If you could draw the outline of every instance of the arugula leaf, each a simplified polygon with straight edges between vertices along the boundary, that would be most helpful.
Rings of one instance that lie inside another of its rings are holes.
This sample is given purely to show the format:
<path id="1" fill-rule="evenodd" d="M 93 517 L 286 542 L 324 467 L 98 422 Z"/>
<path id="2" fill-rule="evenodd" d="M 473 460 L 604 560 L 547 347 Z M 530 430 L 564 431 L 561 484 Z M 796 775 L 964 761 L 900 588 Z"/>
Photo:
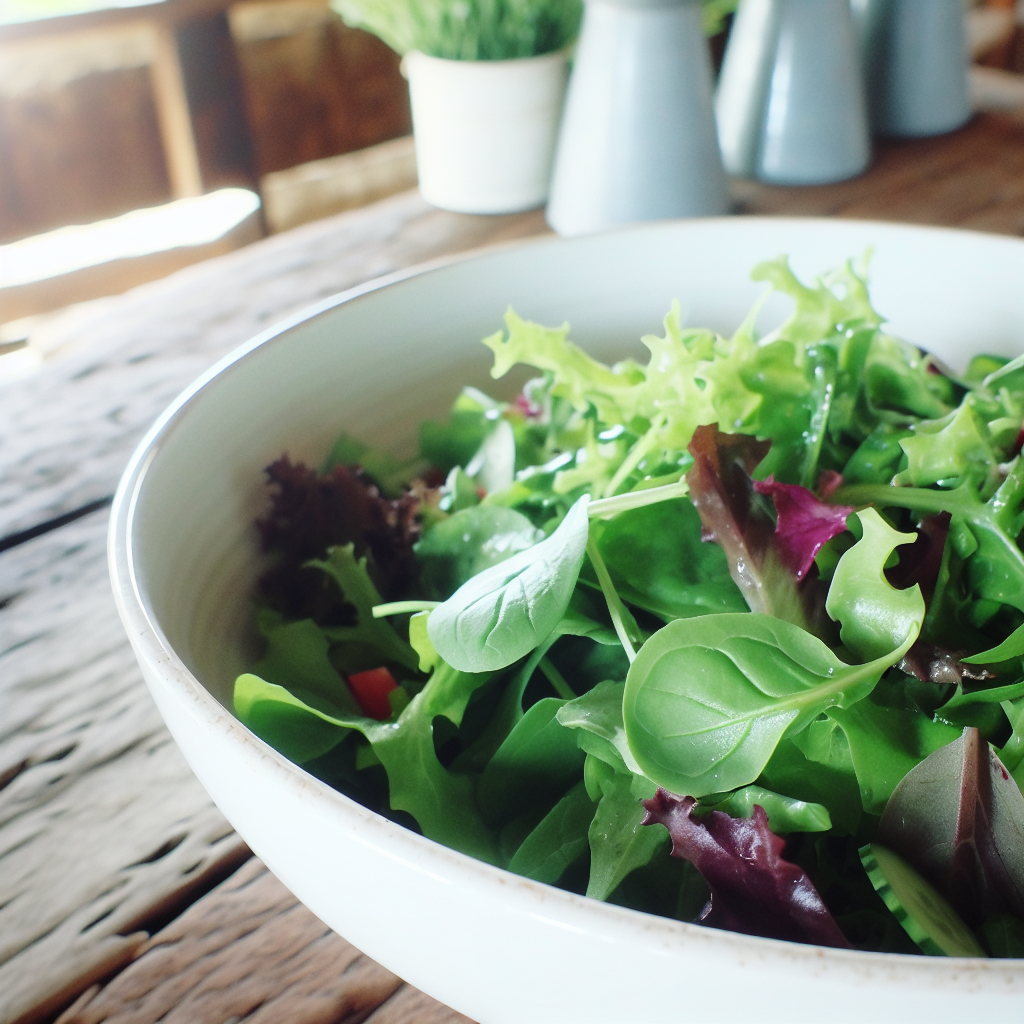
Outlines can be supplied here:
<path id="1" fill-rule="evenodd" d="M 420 581 L 428 596 L 444 600 L 475 575 L 532 546 L 544 536 L 526 517 L 510 508 L 487 505 L 475 505 L 461 510 L 432 526 L 414 548 L 420 567 Z"/>
<path id="2" fill-rule="evenodd" d="M 339 719 L 345 714 L 339 711 L 337 720 L 319 713 L 282 686 L 268 682 L 255 673 L 245 673 L 236 680 L 234 691 L 234 709 L 239 718 L 250 730 L 293 762 L 301 765 L 323 755 L 341 743 L 349 733 L 349 729 L 340 725 Z"/>
<path id="3" fill-rule="evenodd" d="M 582 750 L 606 763 L 617 771 L 628 774 L 644 775 L 630 750 L 623 721 L 623 697 L 626 684 L 606 681 L 598 684 L 584 695 L 566 704 L 556 712 L 558 720 L 564 728 L 579 730 L 577 741 Z"/>
<path id="4" fill-rule="evenodd" d="M 595 810 L 582 781 L 574 786 L 555 806 L 526 838 L 510 860 L 508 870 L 540 882 L 556 884 L 567 869 L 588 850 L 588 832 Z"/>
<path id="5" fill-rule="evenodd" d="M 694 797 L 678 797 L 660 788 L 653 799 L 643 801 L 648 813 L 645 824 L 660 823 L 667 827 L 672 839 L 672 854 L 694 863 L 711 888 L 711 899 L 700 921 L 708 926 L 773 938 L 845 948 L 851 948 L 808 876 L 800 867 L 781 858 L 785 841 L 771 833 L 764 810 L 756 805 L 750 819 L 736 819 L 716 810 L 700 819 L 694 812 Z"/>
<path id="6" fill-rule="evenodd" d="M 735 818 L 752 818 L 755 805 L 763 808 L 773 833 L 780 835 L 796 832 L 823 832 L 832 829 L 832 822 L 827 808 L 821 804 L 799 800 L 777 793 L 758 785 L 750 785 L 727 794 L 705 797 L 700 800 L 698 810 L 709 809 L 721 811 Z"/>
<path id="7" fill-rule="evenodd" d="M 553 698 L 544 698 L 529 708 L 494 754 L 480 778 L 477 791 L 477 798 L 485 819 L 491 823 L 508 821 L 531 805 L 564 793 L 570 785 L 579 779 L 583 768 L 584 754 L 577 745 L 575 735 L 556 721 L 556 714 L 566 701 Z"/>
<path id="8" fill-rule="evenodd" d="M 864 665 L 849 666 L 840 661 L 825 644 L 800 628 L 770 616 L 753 613 L 713 615 L 671 622 L 647 641 L 628 672 L 622 711 L 630 750 L 645 775 L 661 786 L 698 797 L 740 788 L 756 781 L 782 737 L 797 732 L 828 708 L 851 706 L 870 694 L 885 669 L 901 658 L 916 636 L 912 633 L 900 648 Z"/>
<path id="9" fill-rule="evenodd" d="M 433 735 L 434 719 L 441 715 L 457 726 L 473 693 L 491 677 L 462 673 L 442 664 L 394 722 L 380 722 L 359 715 L 347 716 L 314 706 L 285 690 L 249 674 L 240 676 L 235 685 L 235 706 L 241 720 L 269 743 L 284 742 L 290 749 L 302 744 L 305 753 L 326 744 L 333 726 L 340 741 L 351 730 L 357 730 L 368 740 L 388 775 L 391 808 L 411 813 L 427 837 L 494 864 L 499 860 L 495 839 L 483 823 L 475 805 L 472 777 L 447 771 L 437 759 Z"/>
<path id="10" fill-rule="evenodd" d="M 381 603 L 381 597 L 369 577 L 365 557 L 356 562 L 353 544 L 329 549 L 326 560 L 310 560 L 306 565 L 326 572 L 338 585 L 345 597 L 356 608 L 357 620 L 356 626 L 336 626 L 324 627 L 324 634 L 333 642 L 366 644 L 376 649 L 385 661 L 397 662 L 415 672 L 419 666 L 419 657 L 410 645 L 402 640 L 386 620 L 373 617 L 373 607 Z"/>
<path id="11" fill-rule="evenodd" d="M 852 835 L 858 831 L 863 817 L 861 794 L 848 740 L 842 729 L 829 718 L 823 716 L 799 733 L 780 742 L 758 780 L 760 784 L 791 798 L 826 807 L 836 835 Z"/>
<path id="12" fill-rule="evenodd" d="M 427 622 L 428 633 L 437 652 L 449 664 L 463 671 L 493 671 L 506 667 L 527 654 L 550 635 L 567 609 L 586 550 L 589 526 L 587 511 L 588 498 L 584 496 L 575 503 L 555 532 L 545 540 L 480 573 L 461 587 L 454 595 L 431 612 Z"/>
<path id="13" fill-rule="evenodd" d="M 858 783 L 863 809 L 870 814 L 881 814 L 888 800 L 901 779 L 926 757 L 955 738 L 959 730 L 939 721 L 934 721 L 918 711 L 882 707 L 869 700 L 845 709 L 828 709 L 828 718 L 842 730 L 847 740 Z"/>
<path id="14" fill-rule="evenodd" d="M 885 523 L 875 510 L 870 508 L 857 513 L 863 532 L 861 540 L 843 554 L 835 570 L 826 601 L 826 610 L 833 619 L 841 622 L 841 640 L 847 647 L 863 660 L 874 660 L 886 657 L 894 648 L 902 647 L 905 652 L 918 635 L 925 615 L 924 599 L 918 584 L 908 590 L 894 590 L 883 574 L 884 563 L 897 545 L 914 543 L 916 535 L 900 533 Z"/>
<path id="15" fill-rule="evenodd" d="M 647 813 L 640 798 L 654 796 L 655 786 L 640 777 L 613 771 L 606 774 L 600 783 L 601 795 L 589 829 L 588 838 L 591 851 L 591 869 L 586 895 L 605 901 L 632 871 L 647 865 L 667 843 L 668 835 L 662 828 L 642 828 Z"/>
<path id="16" fill-rule="evenodd" d="M 1002 484 L 987 501 L 983 501 L 973 481 L 967 481 L 948 491 L 920 488 L 867 485 L 844 486 L 835 493 L 834 500 L 856 505 L 874 504 L 878 507 L 906 508 L 919 513 L 949 512 L 951 516 L 950 539 L 961 548 L 966 565 L 968 587 L 975 598 L 1007 605 L 1024 612 L 1024 554 L 1015 541 L 1024 527 L 1024 461 L 1019 456 L 1013 463 Z"/>

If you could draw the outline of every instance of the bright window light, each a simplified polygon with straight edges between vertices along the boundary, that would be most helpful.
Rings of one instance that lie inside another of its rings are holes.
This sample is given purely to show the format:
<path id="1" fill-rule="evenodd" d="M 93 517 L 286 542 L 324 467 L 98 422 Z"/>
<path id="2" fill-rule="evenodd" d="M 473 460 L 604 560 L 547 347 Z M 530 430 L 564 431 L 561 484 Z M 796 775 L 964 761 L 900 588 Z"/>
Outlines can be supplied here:
<path id="1" fill-rule="evenodd" d="M 154 5 L 163 0 L 0 0 L 0 24 L 10 24 L 66 15 L 86 13 L 107 8 L 127 8 Z"/>
<path id="2" fill-rule="evenodd" d="M 178 200 L 163 206 L 134 211 L 112 219 L 88 225 L 66 227 L 0 246 L 0 288 L 27 284 L 119 259 L 142 256 L 175 248 L 208 244 L 220 238 L 259 208 L 261 199 L 253 191 L 230 187 L 199 197 Z"/>

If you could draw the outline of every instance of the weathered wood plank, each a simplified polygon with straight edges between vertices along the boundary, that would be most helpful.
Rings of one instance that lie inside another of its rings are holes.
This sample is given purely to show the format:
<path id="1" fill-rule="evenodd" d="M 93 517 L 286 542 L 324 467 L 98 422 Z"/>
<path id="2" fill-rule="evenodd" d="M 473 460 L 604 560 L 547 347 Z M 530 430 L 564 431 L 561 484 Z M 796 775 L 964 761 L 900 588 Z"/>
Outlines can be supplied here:
<path id="1" fill-rule="evenodd" d="M 43 1019 L 132 955 L 140 940 L 134 933 L 193 900 L 246 858 L 248 852 L 191 773 L 165 729 L 143 683 L 114 608 L 105 563 L 106 512 L 101 512 L 0 555 L 0 840 L 0 1022 Z"/>
<path id="2" fill-rule="evenodd" d="M 801 188 L 772 186 L 750 181 L 736 182 L 735 190 L 743 213 L 834 216 L 954 226 L 1014 235 L 1024 235 L 1024 112 L 982 113 L 957 132 L 934 138 L 877 143 L 874 164 L 865 176 L 836 184 Z"/>
<path id="3" fill-rule="evenodd" d="M 355 1024 L 368 1018 L 376 1024 L 470 1024 L 466 1019 L 408 986 L 336 935 L 303 906 L 258 861 L 252 860 L 139 949 L 137 959 L 106 985 L 61 1015 L 58 1024 L 220 1024 L 226 1021 L 249 1024 L 335 1024 Z"/>
<path id="4" fill-rule="evenodd" d="M 88 303 L 49 323 L 33 341 L 53 357 L 38 374 L 0 389 L 4 427 L 0 434 L 0 537 L 16 533 L 112 492 L 131 451 L 157 415 L 183 387 L 225 353 L 294 311 L 358 283 L 430 258 L 545 230 L 541 212 L 495 217 L 448 214 L 428 206 L 414 191 L 270 238 L 113 298 Z"/>

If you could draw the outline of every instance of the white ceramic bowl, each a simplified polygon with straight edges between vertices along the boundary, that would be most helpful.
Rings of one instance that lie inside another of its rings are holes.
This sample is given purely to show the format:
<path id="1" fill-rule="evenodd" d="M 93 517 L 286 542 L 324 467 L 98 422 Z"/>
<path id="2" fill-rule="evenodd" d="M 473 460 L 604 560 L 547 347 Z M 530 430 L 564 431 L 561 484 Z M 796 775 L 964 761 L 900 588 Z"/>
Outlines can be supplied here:
<path id="1" fill-rule="evenodd" d="M 801 275 L 824 271 L 874 245 L 873 297 L 896 331 L 958 367 L 977 349 L 1012 355 L 1024 351 L 1024 241 L 961 232 L 843 221 L 724 219 L 649 225 L 576 240 L 547 239 L 419 269 L 338 296 L 262 335 L 222 361 L 187 390 L 158 421 L 133 456 L 114 503 L 109 560 L 119 610 L 152 694 L 185 756 L 224 814 L 277 876 L 326 923 L 406 980 L 484 1024 L 506 1022 L 859 1021 L 1019 1020 L 1024 1009 L 1024 961 L 982 961 L 866 954 L 764 940 L 683 924 L 587 900 L 474 861 L 373 814 L 291 764 L 244 728 L 229 711 L 232 680 L 252 659 L 248 601 L 260 564 L 252 521 L 264 503 L 263 467 L 283 452 L 317 462 L 341 429 L 385 447 L 409 449 L 420 419 L 443 413 L 463 382 L 508 391 L 488 379 L 489 353 L 477 342 L 497 327 L 509 302 L 525 317 L 553 324 L 571 321 L 574 338 L 605 360 L 636 352 L 639 335 L 656 330 L 673 297 L 681 299 L 692 323 L 732 332 L 762 289 L 747 276 L 754 263 L 787 251 Z M 786 301 L 773 302 L 762 312 L 766 327 L 780 321 Z"/>

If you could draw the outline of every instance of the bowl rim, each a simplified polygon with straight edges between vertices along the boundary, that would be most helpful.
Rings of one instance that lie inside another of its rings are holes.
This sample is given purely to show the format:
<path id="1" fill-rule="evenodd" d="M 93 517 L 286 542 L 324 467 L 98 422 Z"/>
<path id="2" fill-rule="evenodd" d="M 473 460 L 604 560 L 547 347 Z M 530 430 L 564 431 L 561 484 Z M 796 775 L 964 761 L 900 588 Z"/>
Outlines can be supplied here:
<path id="1" fill-rule="evenodd" d="M 158 667 L 166 694 L 209 726 L 223 724 L 232 740 L 250 748 L 297 794 L 305 790 L 329 801 L 334 815 L 372 826 L 388 845 L 408 852 L 411 863 L 454 884 L 482 887 L 494 894 L 504 891 L 532 901 L 542 917 L 572 931 L 584 927 L 622 941 L 625 928 L 629 940 L 682 955 L 694 938 L 719 948 L 718 953 L 735 957 L 757 956 L 768 967 L 837 968 L 845 975 L 854 970 L 862 983 L 889 981 L 896 965 L 927 983 L 962 975 L 994 974 L 1009 983 L 1024 978 L 1024 960 L 972 959 L 840 949 L 760 937 L 710 928 L 609 904 L 522 877 L 435 842 L 368 809 L 303 770 L 249 731 L 188 669 L 165 636 L 146 599 L 134 564 L 133 525 L 136 507 L 149 470 L 164 443 L 213 381 L 237 369 L 242 359 L 266 345 L 285 339 L 294 328 L 402 282 L 501 253 L 540 246 L 584 244 L 595 235 L 566 238 L 551 234 L 497 242 L 455 254 L 437 257 L 356 285 L 297 310 L 230 351 L 183 389 L 149 428 L 130 457 L 113 498 L 108 530 L 108 567 L 117 610 L 139 661 Z M 601 235 L 684 230 L 691 225 L 771 224 L 783 227 L 836 227 L 836 219 L 823 217 L 724 216 L 628 224 Z M 893 235 L 950 235 L 983 239 L 987 244 L 1024 248 L 1024 239 L 958 228 L 844 218 L 841 223 Z"/>

